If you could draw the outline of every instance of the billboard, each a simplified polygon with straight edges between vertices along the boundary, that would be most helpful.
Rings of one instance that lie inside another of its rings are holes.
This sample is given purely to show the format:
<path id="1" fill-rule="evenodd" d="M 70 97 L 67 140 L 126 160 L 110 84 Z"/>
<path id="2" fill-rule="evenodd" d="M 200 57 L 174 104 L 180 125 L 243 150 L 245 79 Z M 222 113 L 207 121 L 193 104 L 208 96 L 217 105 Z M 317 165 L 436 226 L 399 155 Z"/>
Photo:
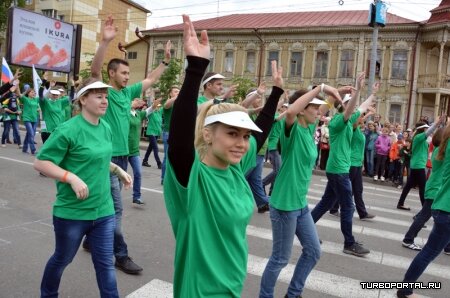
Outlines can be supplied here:
<path id="1" fill-rule="evenodd" d="M 10 63 L 23 66 L 32 67 L 34 64 L 36 68 L 48 70 L 69 73 L 71 69 L 71 60 L 73 56 L 73 51 L 75 43 L 75 25 L 51 18 L 26 10 L 13 7 L 9 13 L 8 40 L 7 56 Z"/>

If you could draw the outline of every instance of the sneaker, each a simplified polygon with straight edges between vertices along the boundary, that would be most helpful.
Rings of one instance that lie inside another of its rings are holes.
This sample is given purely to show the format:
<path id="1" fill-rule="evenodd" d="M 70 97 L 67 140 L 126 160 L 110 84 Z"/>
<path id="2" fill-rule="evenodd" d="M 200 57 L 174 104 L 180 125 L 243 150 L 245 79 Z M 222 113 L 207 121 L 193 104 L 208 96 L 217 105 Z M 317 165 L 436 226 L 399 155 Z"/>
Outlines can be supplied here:
<path id="1" fill-rule="evenodd" d="M 402 246 L 409 249 L 416 251 L 419 251 L 423 249 L 418 245 L 417 245 L 414 243 L 410 243 L 402 242 Z"/>
<path id="2" fill-rule="evenodd" d="M 375 215 L 368 213 L 367 214 L 367 215 L 363 217 L 360 218 L 360 220 L 364 221 L 372 219 L 376 216 Z"/>
<path id="3" fill-rule="evenodd" d="M 270 210 L 269 208 L 269 204 L 264 204 L 263 206 L 259 207 L 258 208 L 258 213 L 262 213 L 261 214 L 266 212 Z"/>
<path id="4" fill-rule="evenodd" d="M 2 144 L 1 147 L 4 148 L 6 147 L 6 144 Z"/>
<path id="5" fill-rule="evenodd" d="M 142 164 L 142 166 L 148 167 L 152 167 L 151 166 L 147 161 L 143 161 Z"/>
<path id="6" fill-rule="evenodd" d="M 410 211 L 410 208 L 408 207 L 397 205 L 397 209 L 403 210 Z"/>
<path id="7" fill-rule="evenodd" d="M 142 201 L 140 200 L 142 199 L 133 199 L 133 204 L 142 205 L 146 204 Z"/>
<path id="8" fill-rule="evenodd" d="M 299 296 L 295 296 L 295 298 L 302 298 L 302 296 L 298 295 Z M 285 298 L 289 298 L 287 294 L 283 297 Z"/>
<path id="9" fill-rule="evenodd" d="M 379 179 L 383 182 L 385 181 L 385 177 L 383 176 Z"/>
<path id="10" fill-rule="evenodd" d="M 444 254 L 449 255 L 450 255 L 450 248 L 445 248 L 444 250 Z"/>
<path id="11" fill-rule="evenodd" d="M 364 256 L 370 253 L 370 250 L 367 249 L 362 246 L 362 244 L 355 242 L 352 246 L 346 247 L 344 247 L 343 252 L 347 254 L 351 254 L 360 257 Z"/>
<path id="12" fill-rule="evenodd" d="M 379 177 L 375 176 L 373 177 L 374 181 L 377 181 L 379 179 L 377 178 Z"/>
<path id="13" fill-rule="evenodd" d="M 115 266 L 122 271 L 128 274 L 138 274 L 144 269 L 133 262 L 133 261 L 129 256 L 119 259 L 116 259 Z"/>
<path id="14" fill-rule="evenodd" d="M 402 189 L 403 188 L 402 185 L 398 185 L 397 188 L 398 189 Z"/>
<path id="15" fill-rule="evenodd" d="M 162 164 L 160 163 L 157 165 L 158 169 L 162 169 Z"/>
<path id="16" fill-rule="evenodd" d="M 338 211 L 334 212 L 329 212 L 329 214 L 337 217 L 340 217 L 340 212 Z"/>
<path id="17" fill-rule="evenodd" d="M 21 149 L 24 147 L 22 145 L 18 145 L 18 148 Z"/>

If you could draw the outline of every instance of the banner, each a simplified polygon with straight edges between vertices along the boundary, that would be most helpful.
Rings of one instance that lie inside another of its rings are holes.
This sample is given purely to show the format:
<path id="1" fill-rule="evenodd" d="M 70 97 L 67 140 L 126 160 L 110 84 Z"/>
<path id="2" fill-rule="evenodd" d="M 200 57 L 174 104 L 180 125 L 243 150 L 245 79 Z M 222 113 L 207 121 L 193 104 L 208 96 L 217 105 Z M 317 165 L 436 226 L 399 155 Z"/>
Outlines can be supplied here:
<path id="1" fill-rule="evenodd" d="M 33 86 L 36 94 L 37 97 L 39 93 L 39 91 L 38 93 L 40 85 L 41 87 L 42 81 L 37 72 L 33 63 L 32 68 L 33 82 Z"/>

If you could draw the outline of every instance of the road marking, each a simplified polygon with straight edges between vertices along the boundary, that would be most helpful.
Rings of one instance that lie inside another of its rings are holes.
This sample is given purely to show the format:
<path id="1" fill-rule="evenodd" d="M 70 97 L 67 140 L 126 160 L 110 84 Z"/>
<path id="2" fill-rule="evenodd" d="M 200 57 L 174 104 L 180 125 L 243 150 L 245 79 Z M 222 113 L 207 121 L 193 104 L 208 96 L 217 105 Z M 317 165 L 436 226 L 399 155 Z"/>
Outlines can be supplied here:
<path id="1" fill-rule="evenodd" d="M 141 189 L 147 191 L 157 193 L 163 194 L 163 191 L 158 190 L 154 189 L 141 187 Z"/>
<path id="2" fill-rule="evenodd" d="M 404 257 L 371 250 L 370 254 L 362 258 L 358 258 L 358 260 L 369 262 L 406 270 L 408 269 L 412 259 Z M 440 278 L 450 279 L 450 267 L 434 263 L 430 263 L 424 273 Z M 323 241 L 321 248 L 322 252 L 341 256 L 354 259 L 356 257 L 343 253 L 342 244 L 328 241 Z M 247 235 L 266 240 L 272 241 L 272 231 L 269 229 L 262 228 L 251 225 L 247 226 Z M 294 238 L 294 242 L 293 245 L 301 247 L 301 245 L 297 238 Z"/>
<path id="3" fill-rule="evenodd" d="M 154 279 L 142 287 L 138 289 L 125 297 L 128 298 L 173 298 L 173 287 L 172 283 L 166 282 L 158 279 Z"/>
<path id="4" fill-rule="evenodd" d="M 11 244 L 11 242 L 0 238 L 0 246 L 7 245 Z"/>
<path id="5" fill-rule="evenodd" d="M 7 161 L 12 161 L 25 164 L 33 166 L 33 163 L 27 162 L 24 161 L 11 158 L 7 158 L 7 157 L 0 156 L 0 159 L 9 160 Z"/>
<path id="6" fill-rule="evenodd" d="M 385 192 L 396 194 L 399 196 L 400 196 L 402 192 L 394 190 L 386 189 L 381 187 L 371 186 L 367 186 L 365 183 L 363 187 L 365 190 L 366 188 L 368 189 Z M 407 195 L 409 195 L 418 197 L 420 196 L 416 193 L 411 193 Z M 326 187 L 326 184 L 315 184 L 314 185 Z M 324 182 L 329 182 L 325 179 L 322 179 L 319 181 Z M 387 184 L 386 186 L 388 186 Z"/>

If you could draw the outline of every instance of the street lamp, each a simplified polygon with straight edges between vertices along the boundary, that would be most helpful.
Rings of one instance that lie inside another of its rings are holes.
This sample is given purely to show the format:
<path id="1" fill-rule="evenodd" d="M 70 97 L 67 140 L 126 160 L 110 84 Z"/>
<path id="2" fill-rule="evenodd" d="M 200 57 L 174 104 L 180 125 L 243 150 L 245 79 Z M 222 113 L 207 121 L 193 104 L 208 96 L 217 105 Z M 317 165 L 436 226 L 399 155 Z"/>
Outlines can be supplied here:
<path id="1" fill-rule="evenodd" d="M 141 40 L 145 42 L 147 45 L 146 61 L 145 68 L 145 78 L 147 77 L 148 69 L 149 58 L 150 44 L 144 37 L 142 33 L 137 26 L 135 30 L 135 35 Z"/>

